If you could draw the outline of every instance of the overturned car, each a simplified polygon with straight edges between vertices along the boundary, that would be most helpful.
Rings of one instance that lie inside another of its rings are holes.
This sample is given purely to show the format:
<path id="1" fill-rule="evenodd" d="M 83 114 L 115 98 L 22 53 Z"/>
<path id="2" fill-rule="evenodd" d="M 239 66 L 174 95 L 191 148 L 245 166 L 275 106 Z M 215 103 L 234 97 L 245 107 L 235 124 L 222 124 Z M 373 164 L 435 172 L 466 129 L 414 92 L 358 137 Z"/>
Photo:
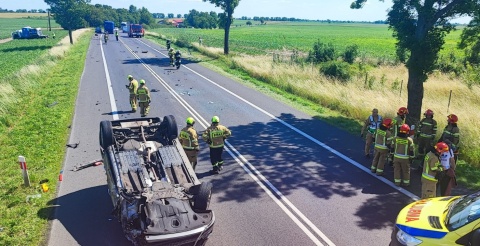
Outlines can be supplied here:
<path id="1" fill-rule="evenodd" d="M 148 118 L 108 121 L 101 121 L 99 138 L 104 165 L 106 171 L 109 193 L 114 207 L 113 213 L 118 219 L 128 240 L 135 245 L 204 245 L 212 231 L 215 220 L 214 214 L 209 208 L 212 191 L 210 183 L 200 183 L 177 137 L 178 133 L 177 125 L 174 117 L 169 115 L 162 118 Z"/>

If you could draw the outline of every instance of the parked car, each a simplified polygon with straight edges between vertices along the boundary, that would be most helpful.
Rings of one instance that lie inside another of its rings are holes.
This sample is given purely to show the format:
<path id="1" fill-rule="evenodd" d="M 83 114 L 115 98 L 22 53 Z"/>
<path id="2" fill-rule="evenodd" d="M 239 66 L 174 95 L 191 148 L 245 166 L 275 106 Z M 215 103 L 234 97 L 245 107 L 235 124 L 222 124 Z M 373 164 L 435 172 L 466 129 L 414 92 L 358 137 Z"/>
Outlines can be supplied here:
<path id="1" fill-rule="evenodd" d="M 480 245 L 480 192 L 463 196 L 455 196 L 431 198 L 417 201 L 408 205 L 402 209 L 397 218 L 396 223 L 391 238 L 390 246 L 405 245 L 466 245 L 476 246 Z"/>
<path id="2" fill-rule="evenodd" d="M 204 182 L 200 183 L 178 139 L 178 128 L 174 117 L 170 115 L 163 118 L 148 118 L 107 121 L 101 121 L 99 137 L 102 156 L 106 173 L 109 193 L 113 204 L 113 213 L 118 219 L 122 226 L 124 234 L 135 245 L 204 245 L 212 231 L 215 220 L 214 213 L 209 208 L 212 191 L 212 184 Z"/>

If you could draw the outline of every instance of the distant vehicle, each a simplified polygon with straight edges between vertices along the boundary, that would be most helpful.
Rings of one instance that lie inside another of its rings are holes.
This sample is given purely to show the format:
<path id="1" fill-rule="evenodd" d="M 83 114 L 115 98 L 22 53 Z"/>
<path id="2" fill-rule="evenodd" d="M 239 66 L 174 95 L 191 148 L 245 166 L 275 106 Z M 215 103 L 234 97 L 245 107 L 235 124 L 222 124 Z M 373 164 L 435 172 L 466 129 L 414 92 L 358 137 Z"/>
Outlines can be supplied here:
<path id="1" fill-rule="evenodd" d="M 144 29 L 142 25 L 140 24 L 130 24 L 129 31 L 129 37 L 138 37 L 142 38 L 144 35 Z"/>
<path id="2" fill-rule="evenodd" d="M 33 28 L 29 26 L 25 27 L 24 26 L 21 30 L 17 30 L 11 33 L 13 39 L 39 39 L 48 38 L 48 36 L 47 35 L 43 35 L 41 28 Z"/>
<path id="3" fill-rule="evenodd" d="M 114 22 L 112 21 L 104 21 L 104 28 L 105 32 L 108 32 L 110 34 L 114 33 Z"/>
<path id="4" fill-rule="evenodd" d="M 212 232 L 215 221 L 214 212 L 209 208 L 212 192 L 212 184 L 199 181 L 178 139 L 178 129 L 175 119 L 172 115 L 166 115 L 162 121 L 159 117 L 152 118 L 130 119 L 111 121 L 101 121 L 99 136 L 100 147 L 107 179 L 108 190 L 113 206 L 112 214 L 117 217 L 128 240 L 135 245 L 192 245 L 203 246 Z"/>
<path id="5" fill-rule="evenodd" d="M 120 26 L 123 33 L 128 33 L 128 23 L 126 22 L 121 22 L 121 26 Z"/>
<path id="6" fill-rule="evenodd" d="M 97 34 L 101 34 L 102 32 L 102 31 L 101 27 L 96 27 L 95 32 Z"/>

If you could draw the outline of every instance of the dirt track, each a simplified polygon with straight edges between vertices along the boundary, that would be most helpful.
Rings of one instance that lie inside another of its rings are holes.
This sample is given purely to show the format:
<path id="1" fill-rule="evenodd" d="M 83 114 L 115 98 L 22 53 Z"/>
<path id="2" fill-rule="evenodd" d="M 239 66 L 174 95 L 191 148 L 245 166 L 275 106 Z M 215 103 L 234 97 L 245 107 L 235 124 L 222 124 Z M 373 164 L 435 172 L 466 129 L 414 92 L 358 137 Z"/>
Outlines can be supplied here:
<path id="1" fill-rule="evenodd" d="M 3 43 L 4 43 L 8 42 L 12 40 L 12 38 L 8 38 L 4 39 L 0 39 L 0 44 Z"/>

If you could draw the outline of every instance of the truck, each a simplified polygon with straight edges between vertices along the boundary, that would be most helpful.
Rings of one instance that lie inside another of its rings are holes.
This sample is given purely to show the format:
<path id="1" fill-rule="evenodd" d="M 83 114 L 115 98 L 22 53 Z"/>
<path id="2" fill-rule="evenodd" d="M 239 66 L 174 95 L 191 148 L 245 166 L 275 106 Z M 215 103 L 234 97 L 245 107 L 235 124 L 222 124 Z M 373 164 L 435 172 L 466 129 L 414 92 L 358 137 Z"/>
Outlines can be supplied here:
<path id="1" fill-rule="evenodd" d="M 128 23 L 126 22 L 121 22 L 121 26 L 120 26 L 123 33 L 128 33 Z"/>
<path id="2" fill-rule="evenodd" d="M 163 120 L 158 117 L 116 120 L 112 121 L 106 120 L 100 122 L 99 143 L 107 180 L 108 191 L 113 205 L 112 213 L 119 221 L 126 237 L 134 245 L 204 245 L 212 232 L 215 221 L 214 213 L 209 207 L 212 194 L 212 184 L 208 182 L 200 182 L 178 138 L 178 127 L 173 115 L 166 115 Z"/>
<path id="3" fill-rule="evenodd" d="M 130 24 L 129 31 L 129 37 L 138 37 L 142 38 L 144 35 L 144 29 L 142 25 L 140 24 Z"/>
<path id="4" fill-rule="evenodd" d="M 21 30 L 17 30 L 13 32 L 12 33 L 12 38 L 15 39 L 39 39 L 48 38 L 48 36 L 43 34 L 41 28 L 33 28 L 29 26 L 25 27 L 24 26 Z"/>
<path id="5" fill-rule="evenodd" d="M 114 22 L 112 21 L 104 21 L 104 31 L 110 33 L 108 34 L 113 34 L 114 32 Z"/>

